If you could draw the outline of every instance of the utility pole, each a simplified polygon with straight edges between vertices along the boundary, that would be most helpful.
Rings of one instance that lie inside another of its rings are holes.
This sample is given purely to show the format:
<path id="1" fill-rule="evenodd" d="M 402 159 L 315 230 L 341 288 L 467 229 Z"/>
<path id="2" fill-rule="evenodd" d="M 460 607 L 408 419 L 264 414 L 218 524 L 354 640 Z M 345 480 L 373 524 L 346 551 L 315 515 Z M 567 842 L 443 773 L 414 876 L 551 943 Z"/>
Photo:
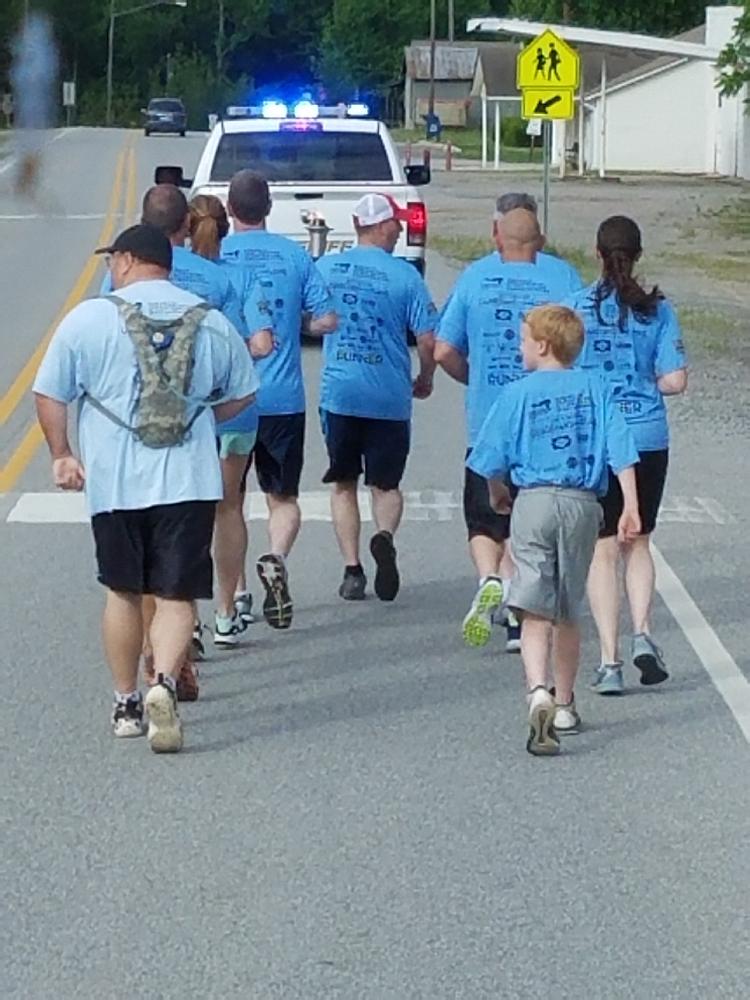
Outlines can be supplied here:
<path id="1" fill-rule="evenodd" d="M 112 122 L 112 100 L 113 78 L 113 62 L 115 19 L 115 0 L 110 0 L 110 13 L 108 35 L 108 51 L 107 70 L 105 122 L 108 127 Z"/>
<path id="2" fill-rule="evenodd" d="M 448 42 L 454 42 L 455 24 L 454 0 L 448 0 Z"/>
<path id="3" fill-rule="evenodd" d="M 218 0 L 218 27 L 216 43 L 216 73 L 217 83 L 223 79 L 224 61 L 225 29 L 225 0 Z"/>
<path id="4" fill-rule="evenodd" d="M 430 75 L 429 88 L 428 111 L 429 115 L 434 115 L 435 99 L 435 74 L 436 52 L 436 0 L 430 0 Z"/>

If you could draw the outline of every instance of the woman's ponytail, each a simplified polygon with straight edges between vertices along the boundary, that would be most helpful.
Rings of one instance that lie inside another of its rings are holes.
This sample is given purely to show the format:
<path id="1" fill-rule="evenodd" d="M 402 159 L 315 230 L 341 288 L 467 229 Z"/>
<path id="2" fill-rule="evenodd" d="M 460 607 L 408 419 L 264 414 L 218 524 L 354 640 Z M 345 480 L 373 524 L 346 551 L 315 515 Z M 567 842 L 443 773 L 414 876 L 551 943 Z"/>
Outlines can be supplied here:
<path id="1" fill-rule="evenodd" d="M 656 285 L 648 292 L 633 275 L 634 267 L 642 252 L 642 246 L 640 229 L 634 221 L 624 216 L 616 216 L 605 220 L 598 229 L 597 246 L 602 262 L 602 275 L 596 290 L 597 313 L 602 323 L 601 303 L 613 293 L 620 309 L 619 326 L 625 328 L 629 311 L 639 319 L 646 320 L 654 317 L 663 296 Z"/>

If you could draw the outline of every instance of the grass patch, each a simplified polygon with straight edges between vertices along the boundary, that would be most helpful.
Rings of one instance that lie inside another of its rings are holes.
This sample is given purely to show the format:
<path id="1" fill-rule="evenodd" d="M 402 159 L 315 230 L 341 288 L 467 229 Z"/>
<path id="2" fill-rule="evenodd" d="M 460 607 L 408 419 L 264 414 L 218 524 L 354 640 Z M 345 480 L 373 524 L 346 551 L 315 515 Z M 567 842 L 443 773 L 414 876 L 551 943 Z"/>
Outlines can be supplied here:
<path id="1" fill-rule="evenodd" d="M 450 142 L 462 151 L 455 154 L 458 158 L 473 159 L 481 159 L 482 153 L 481 131 L 479 129 L 443 128 L 441 142 Z M 536 146 L 531 157 L 530 147 L 515 148 L 502 144 L 501 149 L 501 162 L 524 163 L 542 163 L 542 147 Z M 401 143 L 416 142 L 426 139 L 425 129 L 390 128 L 390 133 L 394 141 Z M 494 158 L 494 133 L 491 129 L 488 146 L 488 156 L 491 162 Z"/>
<path id="2" fill-rule="evenodd" d="M 749 238 L 750 234 L 750 197 L 742 197 L 733 201 L 715 213 L 715 218 L 721 231 L 728 236 Z"/>
<path id="3" fill-rule="evenodd" d="M 548 252 L 562 258 L 576 268 L 585 284 L 593 282 L 599 274 L 599 267 L 593 255 L 580 246 L 572 246 L 557 244 L 550 244 L 546 248 Z"/>
<path id="4" fill-rule="evenodd" d="M 662 258 L 663 262 L 670 263 L 696 271 L 715 281 L 723 281 L 736 282 L 746 281 L 750 275 L 750 262 L 747 257 L 747 253 L 742 251 L 736 253 L 729 251 L 720 256 L 696 252 L 686 253 L 665 253 Z"/>
<path id="5" fill-rule="evenodd" d="M 493 244 L 488 238 L 462 235 L 454 236 L 444 236 L 430 235 L 429 240 L 429 246 L 443 256 L 466 263 L 472 262 L 492 252 Z"/>
<path id="6" fill-rule="evenodd" d="M 679 310 L 679 316 L 685 335 L 689 350 L 707 354 L 713 357 L 725 357 L 732 354 L 735 349 L 745 347 L 746 323 L 724 314 L 700 308 L 687 307 Z"/>

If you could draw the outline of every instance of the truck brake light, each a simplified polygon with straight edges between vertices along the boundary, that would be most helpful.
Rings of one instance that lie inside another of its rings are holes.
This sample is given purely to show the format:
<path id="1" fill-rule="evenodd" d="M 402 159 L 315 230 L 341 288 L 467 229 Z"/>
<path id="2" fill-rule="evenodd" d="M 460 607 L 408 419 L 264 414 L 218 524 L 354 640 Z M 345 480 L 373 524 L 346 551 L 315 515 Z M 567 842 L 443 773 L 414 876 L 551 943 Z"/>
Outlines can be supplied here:
<path id="1" fill-rule="evenodd" d="M 427 213 L 426 206 L 420 202 L 412 202 L 407 204 L 407 244 L 413 246 L 424 246 L 426 242 L 427 222 Z"/>

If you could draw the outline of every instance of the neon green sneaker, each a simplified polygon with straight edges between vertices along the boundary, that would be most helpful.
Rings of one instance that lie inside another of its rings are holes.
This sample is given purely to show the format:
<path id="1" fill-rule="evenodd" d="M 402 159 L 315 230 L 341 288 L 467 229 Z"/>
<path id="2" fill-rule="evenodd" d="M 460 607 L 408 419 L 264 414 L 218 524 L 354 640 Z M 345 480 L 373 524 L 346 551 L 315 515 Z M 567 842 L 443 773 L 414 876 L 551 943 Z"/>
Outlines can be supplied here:
<path id="1" fill-rule="evenodd" d="M 485 646 L 490 639 L 492 628 L 492 614 L 501 607 L 503 600 L 503 588 L 501 580 L 496 577 L 488 577 L 480 584 L 469 611 L 463 621 L 462 632 L 465 643 L 470 646 L 477 648 Z"/>

